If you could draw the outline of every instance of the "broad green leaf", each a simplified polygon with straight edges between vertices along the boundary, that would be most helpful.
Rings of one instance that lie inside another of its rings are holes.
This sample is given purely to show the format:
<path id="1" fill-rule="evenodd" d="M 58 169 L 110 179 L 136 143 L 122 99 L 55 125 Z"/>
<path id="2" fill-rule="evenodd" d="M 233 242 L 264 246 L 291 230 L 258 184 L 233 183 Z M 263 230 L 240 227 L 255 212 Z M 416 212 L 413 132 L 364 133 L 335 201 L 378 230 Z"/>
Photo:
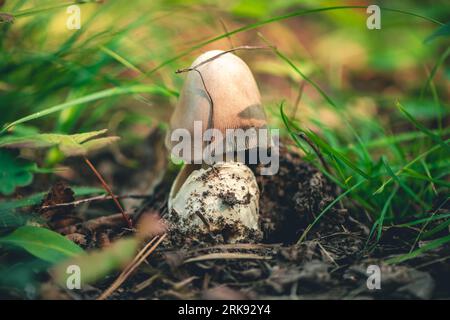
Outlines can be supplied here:
<path id="1" fill-rule="evenodd" d="M 30 136 L 18 137 L 5 137 L 0 140 L 0 147 L 21 148 L 45 148 L 54 146 L 58 147 L 65 156 L 78 156 L 85 155 L 90 151 L 96 150 L 118 140 L 120 137 L 107 137 L 95 139 L 90 139 L 106 132 L 108 130 L 104 129 L 105 130 L 94 131 L 85 133 L 69 135 L 59 134 L 38 134 Z"/>
<path id="2" fill-rule="evenodd" d="M 9 195 L 13 193 L 16 187 L 19 187 L 28 185 L 32 182 L 33 178 L 33 173 L 38 169 L 36 164 L 17 157 L 10 151 L 0 149 L 0 193 L 5 195 Z"/>
<path id="3" fill-rule="evenodd" d="M 44 228 L 32 226 L 24 226 L 17 229 L 12 233 L 0 239 L 0 244 L 12 245 L 15 246 L 20 247 L 27 251 L 31 254 L 43 260 L 53 263 L 57 263 L 69 258 L 83 253 L 84 251 L 74 243 L 63 236 L 51 230 Z"/>

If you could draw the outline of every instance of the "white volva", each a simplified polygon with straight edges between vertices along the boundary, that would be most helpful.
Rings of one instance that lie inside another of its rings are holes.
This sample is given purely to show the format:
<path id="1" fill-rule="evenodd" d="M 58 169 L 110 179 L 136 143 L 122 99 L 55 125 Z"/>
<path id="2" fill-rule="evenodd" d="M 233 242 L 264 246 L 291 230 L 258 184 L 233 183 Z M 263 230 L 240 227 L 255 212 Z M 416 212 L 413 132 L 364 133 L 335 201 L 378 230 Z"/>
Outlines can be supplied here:
<path id="1" fill-rule="evenodd" d="M 259 192 L 256 180 L 251 170 L 243 164 L 235 162 L 221 162 L 205 169 L 194 170 L 189 176 L 175 196 L 171 192 L 169 200 L 169 220 L 176 214 L 176 222 L 172 227 L 182 234 L 194 234 L 202 236 L 222 234 L 226 242 L 234 242 L 247 240 L 250 236 L 254 239 L 259 238 L 261 234 L 259 223 Z M 226 234 L 221 233 L 226 230 Z"/>

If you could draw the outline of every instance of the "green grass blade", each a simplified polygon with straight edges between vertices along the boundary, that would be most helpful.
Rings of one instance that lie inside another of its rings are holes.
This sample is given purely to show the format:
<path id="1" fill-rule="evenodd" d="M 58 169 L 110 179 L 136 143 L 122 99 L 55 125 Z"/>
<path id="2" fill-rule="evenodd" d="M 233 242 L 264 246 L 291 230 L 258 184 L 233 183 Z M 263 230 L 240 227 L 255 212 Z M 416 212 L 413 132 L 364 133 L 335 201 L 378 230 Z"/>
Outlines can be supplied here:
<path id="1" fill-rule="evenodd" d="M 437 239 L 414 251 L 410 253 L 397 257 L 392 258 L 387 260 L 386 263 L 389 264 L 395 264 L 403 262 L 414 258 L 427 251 L 435 249 L 448 242 L 450 242 L 450 235 L 447 235 L 447 236 Z"/>
<path id="2" fill-rule="evenodd" d="M 282 112 L 283 121 L 287 121 L 288 127 L 292 126 L 296 130 L 299 132 L 303 132 L 310 139 L 321 149 L 331 156 L 333 156 L 343 162 L 353 170 L 366 179 L 370 179 L 370 176 L 362 170 L 357 167 L 353 162 L 344 155 L 336 150 L 318 136 L 312 131 L 307 131 L 302 129 L 293 122 L 287 118 L 282 109 L 279 110 Z"/>
<path id="3" fill-rule="evenodd" d="M 93 0 L 86 0 L 84 1 L 74 1 L 56 4 L 57 5 L 52 5 L 35 8 L 28 9 L 15 12 L 11 13 L 14 17 L 15 18 L 17 18 L 24 17 L 41 13 L 67 7 L 71 5 L 80 5 L 88 3 L 94 3 L 97 1 Z"/>
<path id="4" fill-rule="evenodd" d="M 399 176 L 401 174 L 408 168 L 420 160 L 424 158 L 430 154 L 440 149 L 442 145 L 436 145 L 419 155 L 415 158 L 409 162 L 396 172 L 395 173 L 396 176 Z M 391 177 L 383 183 L 382 184 L 373 194 L 374 195 L 383 192 L 384 188 L 393 181 L 393 178 Z M 450 141 L 450 139 L 449 139 L 445 141 L 446 143 Z"/>
<path id="5" fill-rule="evenodd" d="M 426 205 L 409 186 L 404 183 L 393 171 L 392 169 L 389 165 L 386 158 L 383 155 L 382 160 L 383 164 L 387 172 L 400 186 L 400 187 L 418 203 L 425 208 L 427 206 Z"/>
<path id="6" fill-rule="evenodd" d="M 17 120 L 5 126 L 0 132 L 1 133 L 5 132 L 12 127 L 16 125 L 20 124 L 43 117 L 56 112 L 59 112 L 73 106 L 106 98 L 119 95 L 130 94 L 146 93 L 155 94 L 166 96 L 177 96 L 176 92 L 163 87 L 157 86 L 135 85 L 136 86 L 122 87 L 117 87 L 100 91 L 54 106 L 35 113 Z"/>
<path id="7" fill-rule="evenodd" d="M 110 49 L 104 46 L 101 46 L 100 48 L 103 52 L 111 57 L 123 65 L 127 68 L 136 72 L 140 74 L 144 74 L 144 72 L 142 71 L 132 63 L 128 60 L 122 56 Z"/>
<path id="8" fill-rule="evenodd" d="M 406 110 L 401 104 L 399 101 L 396 105 L 399 109 L 414 126 L 421 131 L 431 138 L 433 141 L 439 144 L 445 148 L 450 150 L 450 146 L 445 142 L 441 139 L 441 137 L 435 134 L 430 130 L 421 124 L 409 113 Z"/>
<path id="9" fill-rule="evenodd" d="M 437 71 L 442 64 L 447 58 L 450 54 L 450 47 L 448 47 L 446 51 L 441 55 L 432 69 L 426 81 L 424 86 L 421 91 L 420 96 L 421 100 L 422 99 L 425 93 L 425 92 L 429 86 Z"/>
<path id="10" fill-rule="evenodd" d="M 342 111 L 326 92 L 316 83 L 311 79 L 304 74 L 293 62 L 273 46 L 269 45 L 277 56 L 285 62 L 308 83 L 314 87 L 325 100 L 328 104 L 332 106 L 334 110 L 338 113 L 357 140 L 363 152 L 364 159 L 366 163 L 371 162 L 370 156 L 366 147 L 364 143 L 361 138 L 343 113 Z"/>
<path id="11" fill-rule="evenodd" d="M 385 204 L 384 205 L 379 218 L 378 221 L 379 221 L 377 231 L 377 242 L 380 240 L 382 232 L 382 228 L 383 226 L 386 213 L 394 197 L 398 190 L 398 184 L 393 190 L 390 195 Z"/>

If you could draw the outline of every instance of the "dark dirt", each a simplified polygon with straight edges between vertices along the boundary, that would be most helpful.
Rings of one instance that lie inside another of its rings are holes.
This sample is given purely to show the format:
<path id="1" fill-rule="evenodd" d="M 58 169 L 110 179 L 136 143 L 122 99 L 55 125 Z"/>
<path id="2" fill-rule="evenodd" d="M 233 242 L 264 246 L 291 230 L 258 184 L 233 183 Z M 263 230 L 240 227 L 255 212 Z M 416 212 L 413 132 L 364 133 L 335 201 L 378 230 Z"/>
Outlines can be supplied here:
<path id="1" fill-rule="evenodd" d="M 280 168 L 278 174 L 271 176 L 264 176 L 259 174 L 260 168 L 254 169 L 261 192 L 260 213 L 266 242 L 280 242 L 286 244 L 290 244 L 297 241 L 304 230 L 329 203 L 333 201 L 336 193 L 335 187 L 327 181 L 322 174 L 310 165 L 302 161 L 297 154 L 282 150 L 280 158 Z M 337 226 L 345 222 L 346 210 L 331 209 L 321 221 L 317 229 L 321 232 L 343 231 Z"/>

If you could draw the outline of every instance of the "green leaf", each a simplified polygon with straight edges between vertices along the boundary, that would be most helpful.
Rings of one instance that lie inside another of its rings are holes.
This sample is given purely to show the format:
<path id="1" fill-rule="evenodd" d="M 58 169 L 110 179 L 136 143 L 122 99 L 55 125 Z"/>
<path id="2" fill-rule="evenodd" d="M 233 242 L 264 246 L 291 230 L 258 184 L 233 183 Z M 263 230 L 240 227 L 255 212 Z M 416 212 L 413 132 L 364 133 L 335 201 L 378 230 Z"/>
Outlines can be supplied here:
<path id="1" fill-rule="evenodd" d="M 81 248 L 74 243 L 63 236 L 55 232 L 45 228 L 30 226 L 24 226 L 17 229 L 6 237 L 0 238 L 0 244 L 5 244 L 20 247 L 27 251 L 31 254 L 43 260 L 53 263 L 57 263 L 85 252 Z"/>
<path id="2" fill-rule="evenodd" d="M 36 164 L 23 159 L 17 158 L 12 152 L 5 150 L 0 150 L 0 193 L 5 195 L 9 195 L 13 193 L 16 187 L 27 186 L 32 182 L 33 178 L 33 172 L 35 172 L 37 168 Z"/>
<path id="3" fill-rule="evenodd" d="M 119 137 L 114 137 L 116 136 L 93 139 L 91 138 L 104 133 L 108 130 L 105 129 L 104 130 L 94 131 L 85 133 L 69 135 L 59 134 L 39 134 L 21 137 L 5 137 L 0 140 L 0 147 L 21 148 L 46 148 L 54 146 L 58 147 L 65 156 L 77 156 L 86 155 L 88 152 L 99 149 L 119 139 Z"/>

